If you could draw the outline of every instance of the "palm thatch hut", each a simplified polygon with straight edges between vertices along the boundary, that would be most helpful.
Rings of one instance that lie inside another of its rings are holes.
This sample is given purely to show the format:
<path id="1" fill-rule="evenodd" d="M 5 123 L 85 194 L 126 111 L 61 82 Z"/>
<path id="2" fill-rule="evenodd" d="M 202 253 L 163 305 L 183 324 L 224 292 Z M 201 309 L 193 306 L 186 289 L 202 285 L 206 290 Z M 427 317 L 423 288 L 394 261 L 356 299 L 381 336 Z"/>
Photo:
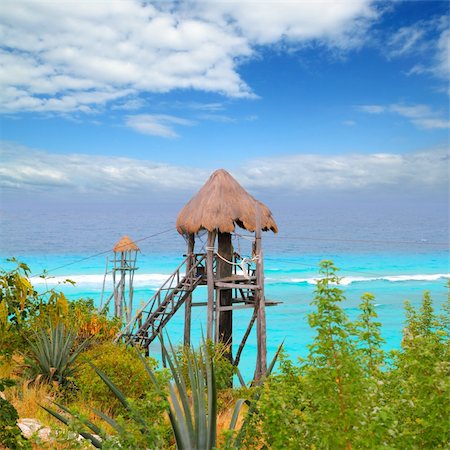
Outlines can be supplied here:
<path id="1" fill-rule="evenodd" d="M 208 232 L 206 270 L 208 291 L 207 314 L 207 338 L 212 339 L 214 321 L 216 340 L 224 343 L 229 346 L 229 357 L 234 363 L 238 362 L 241 352 L 255 320 L 257 321 L 258 356 L 255 376 L 257 380 L 266 369 L 266 336 L 263 261 L 261 242 L 261 231 L 269 231 L 278 232 L 278 228 L 270 210 L 246 191 L 227 171 L 221 169 L 214 172 L 200 190 L 183 208 L 177 217 L 176 226 L 179 233 L 187 237 L 188 245 L 188 255 L 194 256 L 195 235 L 205 230 Z M 255 276 L 247 278 L 233 273 L 235 254 L 233 249 L 231 235 L 237 226 L 255 234 L 255 251 L 256 271 Z M 233 292 L 240 292 L 245 307 L 254 307 L 254 314 L 234 360 L 231 353 L 233 310 L 244 306 L 234 306 Z M 192 296 L 185 302 L 185 345 L 190 344 L 191 311 Z M 215 248 L 217 237 L 217 251 Z"/>
<path id="2" fill-rule="evenodd" d="M 255 231 L 257 223 L 256 212 L 259 206 L 261 231 L 269 231 L 278 232 L 278 228 L 269 209 L 263 204 L 250 195 L 225 169 L 219 169 L 214 172 L 198 192 L 183 208 L 177 217 L 176 226 L 179 233 L 184 234 L 194 234 L 204 229 L 210 232 L 215 231 L 222 233 L 230 233 L 234 231 L 236 225 L 251 232 Z"/>
<path id="3" fill-rule="evenodd" d="M 131 251 L 140 251 L 139 247 L 137 246 L 135 242 L 130 239 L 127 235 L 125 235 L 114 245 L 113 250 L 114 253 L 119 253 Z"/>

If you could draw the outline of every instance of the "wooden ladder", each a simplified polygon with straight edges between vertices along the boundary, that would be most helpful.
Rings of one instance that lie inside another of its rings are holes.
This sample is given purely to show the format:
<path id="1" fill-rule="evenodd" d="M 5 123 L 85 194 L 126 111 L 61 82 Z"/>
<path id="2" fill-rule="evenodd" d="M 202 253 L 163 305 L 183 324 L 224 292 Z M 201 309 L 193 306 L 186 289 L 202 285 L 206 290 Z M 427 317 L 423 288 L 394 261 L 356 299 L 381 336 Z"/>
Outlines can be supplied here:
<path id="1" fill-rule="evenodd" d="M 195 288 L 204 280 L 205 274 L 204 262 L 206 258 L 206 254 L 195 254 L 193 255 L 188 255 L 185 259 L 143 307 L 137 312 L 133 318 L 116 337 L 116 341 L 123 339 L 128 343 L 136 345 L 146 349 L 150 344 L 161 332 L 164 327 L 182 305 Z"/>

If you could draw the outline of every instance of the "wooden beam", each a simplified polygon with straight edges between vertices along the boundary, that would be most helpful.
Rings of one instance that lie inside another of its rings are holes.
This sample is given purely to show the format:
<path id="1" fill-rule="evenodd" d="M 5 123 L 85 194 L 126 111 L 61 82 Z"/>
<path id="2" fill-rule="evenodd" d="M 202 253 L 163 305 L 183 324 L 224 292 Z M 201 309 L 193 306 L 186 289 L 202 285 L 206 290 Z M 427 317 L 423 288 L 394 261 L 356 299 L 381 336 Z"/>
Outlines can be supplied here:
<path id="1" fill-rule="evenodd" d="M 259 288 L 259 286 L 258 285 L 250 284 L 230 283 L 216 281 L 214 285 L 218 288 L 230 290 L 233 289 L 246 289 L 255 290 Z"/>
<path id="2" fill-rule="evenodd" d="M 207 339 L 212 340 L 213 338 L 213 323 L 214 301 L 214 274 L 213 270 L 214 254 L 214 248 L 216 233 L 215 229 L 214 231 L 208 231 L 207 248 L 207 258 L 206 262 L 207 282 L 208 298 L 207 317 Z"/>
<path id="3" fill-rule="evenodd" d="M 261 240 L 261 213 L 259 205 L 256 205 L 256 212 L 255 249 L 257 261 L 256 262 L 256 270 L 257 284 L 260 288 L 255 291 L 256 297 L 255 307 L 257 311 L 257 363 L 255 373 L 255 381 L 259 381 L 263 375 L 267 370 L 267 358 L 266 335 L 266 319 L 265 312 L 264 289 L 264 269 L 263 254 Z"/>
<path id="4" fill-rule="evenodd" d="M 226 345 L 229 350 L 225 355 L 232 363 L 232 328 L 233 323 L 232 310 L 232 288 L 231 284 L 227 286 L 226 283 L 222 283 L 220 293 L 220 311 L 217 325 L 218 327 L 218 340 Z M 221 257 L 217 262 L 217 278 L 224 278 L 232 276 L 233 272 L 233 265 L 229 262 L 233 262 L 234 254 L 231 237 L 231 233 L 222 233 L 218 232 L 218 252 Z M 217 281 L 214 286 L 218 286 Z"/>
<path id="5" fill-rule="evenodd" d="M 192 295 L 192 293 L 187 298 L 185 302 L 185 313 L 184 336 L 184 346 L 190 346 L 191 322 Z M 188 274 L 193 264 L 194 252 L 195 238 L 194 234 L 189 234 L 188 239 L 188 245 L 187 252 L 188 260 L 186 264 L 186 275 Z"/>
<path id="6" fill-rule="evenodd" d="M 252 316 L 248 326 L 237 351 L 236 356 L 233 362 L 233 365 L 237 367 L 239 365 L 241 354 L 245 345 L 252 328 L 257 317 L 257 313 L 256 309 L 255 309 Z"/>

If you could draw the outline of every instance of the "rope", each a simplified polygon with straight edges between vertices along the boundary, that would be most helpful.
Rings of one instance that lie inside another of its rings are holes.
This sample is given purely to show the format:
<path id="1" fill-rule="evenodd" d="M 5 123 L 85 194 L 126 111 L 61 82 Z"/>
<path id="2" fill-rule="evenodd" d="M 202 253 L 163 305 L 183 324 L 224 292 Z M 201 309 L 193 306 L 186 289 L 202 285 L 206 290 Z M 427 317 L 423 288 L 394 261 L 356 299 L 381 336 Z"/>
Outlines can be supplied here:
<path id="1" fill-rule="evenodd" d="M 216 251 L 214 247 L 206 247 L 206 250 L 214 252 L 217 256 L 225 262 L 231 265 L 240 267 L 242 271 L 244 274 L 245 278 L 250 279 L 250 274 L 249 276 L 248 270 L 246 266 L 247 264 L 249 265 L 253 262 L 258 262 L 259 260 L 259 255 L 255 255 L 255 256 L 251 258 L 243 257 L 240 263 L 235 263 L 237 262 L 230 261 L 224 257 L 217 251 Z"/>

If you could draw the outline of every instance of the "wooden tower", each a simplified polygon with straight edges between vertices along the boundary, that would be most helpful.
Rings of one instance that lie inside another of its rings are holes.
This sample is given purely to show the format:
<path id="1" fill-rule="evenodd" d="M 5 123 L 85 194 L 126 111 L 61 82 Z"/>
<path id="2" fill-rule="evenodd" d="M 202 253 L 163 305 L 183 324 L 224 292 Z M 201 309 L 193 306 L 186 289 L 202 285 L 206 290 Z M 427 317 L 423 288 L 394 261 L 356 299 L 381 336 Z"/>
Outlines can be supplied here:
<path id="1" fill-rule="evenodd" d="M 266 301 L 264 294 L 264 279 L 263 256 L 261 241 L 261 231 L 272 231 L 276 233 L 278 229 L 269 209 L 243 189 L 229 173 L 222 169 L 214 172 L 200 190 L 184 207 L 178 215 L 176 225 L 178 232 L 187 239 L 187 254 L 185 259 L 155 294 L 136 314 L 127 324 L 118 337 L 146 349 L 177 311 L 184 303 L 185 309 L 184 344 L 190 346 L 191 332 L 191 318 L 192 306 L 207 306 L 207 338 L 225 344 L 229 349 L 228 356 L 234 365 L 239 365 L 240 356 L 255 321 L 257 325 L 257 359 L 255 373 L 256 381 L 266 370 L 266 326 L 265 307 L 276 303 Z M 245 264 L 241 256 L 234 251 L 232 244 L 232 234 L 237 226 L 254 234 L 254 254 L 251 261 L 256 263 L 256 269 L 238 273 L 237 267 Z M 245 308 L 253 309 L 253 313 L 235 356 L 232 355 L 233 332 L 233 311 Z M 192 294 L 196 287 L 201 285 L 207 285 L 207 302 L 193 302 Z M 195 252 L 196 236 L 207 231 L 207 244 L 204 252 Z"/>
<path id="2" fill-rule="evenodd" d="M 137 258 L 137 254 L 140 250 L 136 244 L 127 236 L 123 236 L 113 247 L 114 256 L 112 261 L 112 268 L 109 270 L 110 263 L 107 258 L 105 276 L 100 305 L 100 310 L 103 311 L 107 309 L 112 298 L 114 302 L 114 316 L 123 319 L 127 322 L 131 320 L 133 305 L 133 288 L 134 274 L 137 269 L 136 264 Z M 103 298 L 106 278 L 109 273 L 112 273 L 113 291 L 103 307 Z"/>
<path id="3" fill-rule="evenodd" d="M 229 349 L 228 356 L 232 362 L 238 363 L 242 351 L 255 320 L 257 325 L 257 364 L 254 378 L 258 379 L 266 370 L 266 330 L 263 257 L 261 241 L 261 231 L 279 231 L 269 209 L 246 192 L 232 176 L 224 170 L 216 170 L 200 190 L 185 206 L 179 214 L 176 223 L 178 231 L 188 237 L 188 254 L 193 258 L 195 235 L 206 229 L 208 234 L 206 252 L 206 283 L 208 288 L 207 309 L 207 338 L 226 344 Z M 256 270 L 247 275 L 237 274 L 235 270 L 241 256 L 234 252 L 231 233 L 235 230 L 236 225 L 255 234 L 253 259 L 256 263 Z M 254 313 L 234 359 L 231 351 L 233 340 L 233 311 L 245 307 L 254 308 Z M 185 302 L 185 328 L 184 337 L 186 346 L 190 341 L 192 296 Z"/>

